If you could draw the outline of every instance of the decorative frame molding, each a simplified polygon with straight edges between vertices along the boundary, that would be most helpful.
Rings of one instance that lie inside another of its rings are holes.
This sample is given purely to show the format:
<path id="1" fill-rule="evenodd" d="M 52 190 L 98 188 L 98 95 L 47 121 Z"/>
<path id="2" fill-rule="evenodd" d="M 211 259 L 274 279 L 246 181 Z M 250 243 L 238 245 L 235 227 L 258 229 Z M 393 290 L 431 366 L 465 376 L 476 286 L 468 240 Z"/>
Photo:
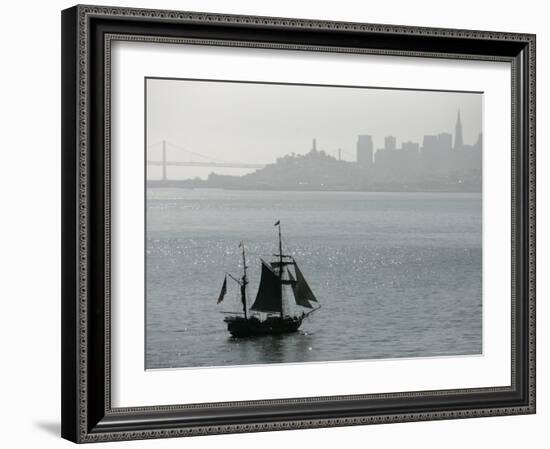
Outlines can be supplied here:
<path id="1" fill-rule="evenodd" d="M 535 35 L 525 34 L 247 16 L 78 5 L 62 12 L 62 236 L 62 436 L 76 442 L 106 441 L 383 423 L 535 413 Z M 272 400 L 112 409 L 111 405 L 110 370 L 110 58 L 111 42 L 119 40 L 298 50 L 324 52 L 339 52 L 439 58 L 488 60 L 509 62 L 512 67 L 512 365 L 512 385 L 507 387 Z"/>

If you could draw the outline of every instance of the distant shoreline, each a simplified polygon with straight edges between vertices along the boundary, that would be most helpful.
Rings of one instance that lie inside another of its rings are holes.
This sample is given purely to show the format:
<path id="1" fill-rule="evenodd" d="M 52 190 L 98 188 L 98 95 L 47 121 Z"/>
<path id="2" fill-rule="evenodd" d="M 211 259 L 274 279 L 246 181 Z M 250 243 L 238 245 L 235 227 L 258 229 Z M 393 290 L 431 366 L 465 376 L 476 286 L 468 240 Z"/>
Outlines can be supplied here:
<path id="1" fill-rule="evenodd" d="M 248 191 L 301 192 L 320 192 L 353 193 L 459 193 L 482 194 L 482 190 L 472 189 L 457 190 L 455 189 L 425 189 L 420 188 L 416 189 L 412 188 L 406 190 L 397 188 L 393 189 L 386 186 L 375 189 L 355 189 L 348 187 L 328 187 L 323 188 L 309 187 L 299 187 L 295 188 L 289 187 L 255 186 L 224 187 L 196 186 L 189 186 L 183 181 L 147 181 L 146 185 L 147 189 L 171 189 L 194 190 L 231 191 Z"/>

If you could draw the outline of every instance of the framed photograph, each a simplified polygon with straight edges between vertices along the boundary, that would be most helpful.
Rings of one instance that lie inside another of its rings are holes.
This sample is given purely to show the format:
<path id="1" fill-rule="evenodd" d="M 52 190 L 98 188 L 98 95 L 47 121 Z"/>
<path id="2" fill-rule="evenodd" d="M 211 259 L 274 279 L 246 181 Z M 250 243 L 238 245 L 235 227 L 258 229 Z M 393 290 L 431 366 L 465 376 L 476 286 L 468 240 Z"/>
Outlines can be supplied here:
<path id="1" fill-rule="evenodd" d="M 77 443 L 535 413 L 535 35 L 522 34 L 76 5 L 62 13 L 62 436 Z"/>

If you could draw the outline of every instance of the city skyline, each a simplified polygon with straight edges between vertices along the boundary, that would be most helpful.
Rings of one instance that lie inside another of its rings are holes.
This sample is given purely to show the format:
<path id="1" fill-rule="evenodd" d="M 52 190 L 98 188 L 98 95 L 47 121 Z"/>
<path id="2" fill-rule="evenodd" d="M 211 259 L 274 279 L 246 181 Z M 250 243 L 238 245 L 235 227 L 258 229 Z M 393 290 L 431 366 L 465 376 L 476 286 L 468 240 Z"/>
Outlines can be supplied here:
<path id="1" fill-rule="evenodd" d="M 317 148 L 317 138 L 312 138 L 311 149 L 306 153 L 291 153 L 278 158 L 272 163 L 254 166 L 240 162 L 218 162 L 212 161 L 180 163 L 166 160 L 167 146 L 164 142 L 162 161 L 147 160 L 148 166 L 162 165 L 162 177 L 158 179 L 148 179 L 148 187 L 220 188 L 225 189 L 270 190 L 404 191 L 435 191 L 480 192 L 482 187 L 482 133 L 473 145 L 464 143 L 460 109 L 457 114 L 454 134 L 444 132 L 423 137 L 422 144 L 410 141 L 402 142 L 399 149 L 395 136 L 384 136 L 384 147 L 374 151 L 372 135 L 358 135 L 355 161 L 341 160 L 339 150 L 337 157 Z M 212 170 L 206 179 L 194 178 L 178 179 L 168 176 L 168 169 L 175 165 L 204 166 Z M 215 173 L 219 167 L 232 168 L 250 168 L 251 172 L 241 175 Z"/>
<path id="2" fill-rule="evenodd" d="M 478 147 L 481 151 L 482 143 L 482 133 L 480 132 L 476 140 L 473 144 L 468 144 L 464 143 L 461 114 L 459 109 L 457 113 L 457 117 L 454 134 L 443 132 L 423 136 L 422 143 L 409 140 L 401 142 L 401 148 L 398 148 L 398 142 L 395 136 L 392 135 L 384 136 L 384 146 L 380 148 L 375 148 L 373 136 L 368 134 L 362 134 L 358 136 L 356 156 L 356 162 L 362 165 L 375 165 L 377 152 L 397 151 L 414 152 L 420 153 L 434 149 L 436 152 L 438 149 L 459 150 Z"/>
<path id="3" fill-rule="evenodd" d="M 306 154 L 311 148 L 311 139 L 316 137 L 318 149 L 343 160 L 356 161 L 356 142 L 359 135 L 370 135 L 373 141 L 373 154 L 379 149 L 385 148 L 384 139 L 388 136 L 394 136 L 396 146 L 408 142 L 416 142 L 421 149 L 425 135 L 453 134 L 457 110 L 461 110 L 464 142 L 474 144 L 482 130 L 482 97 L 481 93 L 402 90 L 375 88 L 322 87 L 314 86 L 147 79 L 147 140 L 149 160 L 160 160 L 162 153 L 159 143 L 164 140 L 188 151 L 187 155 L 181 151 L 169 149 L 167 158 L 174 161 L 189 160 L 192 153 L 195 160 L 237 161 L 265 165 L 289 154 Z M 169 167 L 169 173 L 173 179 L 206 178 L 213 171 L 219 174 L 242 175 L 255 170 L 193 167 Z M 149 179 L 160 179 L 162 175 L 160 167 L 148 167 Z"/>

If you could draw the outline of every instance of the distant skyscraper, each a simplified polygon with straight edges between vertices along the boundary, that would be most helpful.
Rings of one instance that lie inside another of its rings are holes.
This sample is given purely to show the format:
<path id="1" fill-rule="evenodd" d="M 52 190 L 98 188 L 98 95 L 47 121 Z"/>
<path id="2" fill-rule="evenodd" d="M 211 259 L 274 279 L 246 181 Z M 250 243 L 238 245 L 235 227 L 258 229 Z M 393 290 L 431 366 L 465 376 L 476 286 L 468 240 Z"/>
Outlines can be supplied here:
<path id="1" fill-rule="evenodd" d="M 419 143 L 410 141 L 405 141 L 407 142 L 402 142 L 400 159 L 401 159 L 400 168 L 401 176 L 407 177 L 411 178 L 416 176 L 419 166 L 420 155 L 419 150 Z"/>
<path id="2" fill-rule="evenodd" d="M 415 142 L 408 141 L 402 143 L 402 150 L 407 152 L 414 153 L 418 153 L 419 151 L 419 144 Z"/>
<path id="3" fill-rule="evenodd" d="M 385 143 L 384 148 L 387 150 L 396 150 L 396 138 L 393 136 L 386 136 L 385 139 Z"/>
<path id="4" fill-rule="evenodd" d="M 421 150 L 422 166 L 423 169 L 428 172 L 442 174 L 447 172 L 452 164 L 450 158 L 452 151 L 452 135 L 449 133 L 441 133 L 437 135 L 425 135 L 423 139 L 423 145 Z"/>
<path id="5" fill-rule="evenodd" d="M 442 133 L 438 134 L 438 139 L 440 150 L 449 151 L 452 149 L 452 135 L 449 133 Z"/>
<path id="6" fill-rule="evenodd" d="M 360 166 L 367 167 L 372 166 L 373 162 L 373 143 L 371 135 L 359 135 L 357 143 L 357 162 Z"/>
<path id="7" fill-rule="evenodd" d="M 482 133 L 479 133 L 478 138 L 474 146 L 475 149 L 479 151 L 481 151 L 482 147 Z"/>
<path id="8" fill-rule="evenodd" d="M 462 125 L 461 121 L 460 110 L 458 110 L 456 126 L 455 127 L 455 142 L 454 149 L 459 149 L 463 147 L 463 134 Z"/>
<path id="9" fill-rule="evenodd" d="M 425 154 L 429 154 L 436 153 L 439 147 L 438 143 L 439 143 L 437 135 L 425 135 L 423 138 L 422 153 Z"/>

